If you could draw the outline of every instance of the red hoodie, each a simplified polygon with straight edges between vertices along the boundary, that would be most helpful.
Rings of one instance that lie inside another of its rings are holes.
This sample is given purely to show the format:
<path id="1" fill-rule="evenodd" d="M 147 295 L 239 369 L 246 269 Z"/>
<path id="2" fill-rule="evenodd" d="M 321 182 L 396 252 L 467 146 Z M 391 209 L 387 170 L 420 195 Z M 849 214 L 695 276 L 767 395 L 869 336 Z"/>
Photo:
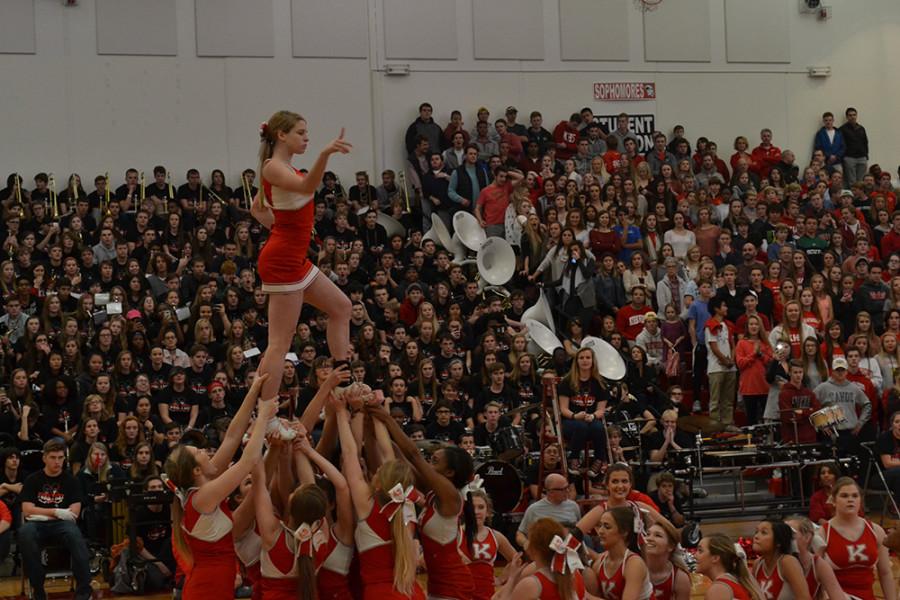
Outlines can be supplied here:
<path id="1" fill-rule="evenodd" d="M 577 145 L 579 137 L 579 130 L 570 128 L 569 121 L 561 121 L 555 128 L 553 134 L 554 141 L 557 145 L 556 156 L 561 160 L 565 160 L 574 156 L 577 151 Z M 559 146 L 559 144 L 565 144 L 564 148 Z"/>

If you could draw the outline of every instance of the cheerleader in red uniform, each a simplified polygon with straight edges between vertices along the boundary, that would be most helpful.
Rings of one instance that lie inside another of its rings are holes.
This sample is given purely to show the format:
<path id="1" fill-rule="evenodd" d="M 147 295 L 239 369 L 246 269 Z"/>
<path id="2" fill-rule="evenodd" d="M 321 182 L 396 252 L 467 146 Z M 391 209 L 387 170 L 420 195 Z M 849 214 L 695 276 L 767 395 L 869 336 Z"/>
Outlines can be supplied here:
<path id="1" fill-rule="evenodd" d="M 653 590 L 647 569 L 637 548 L 637 542 L 639 527 L 636 523 L 638 519 L 630 507 L 618 507 L 607 510 L 602 516 L 597 531 L 599 539 L 605 550 L 592 566 L 592 570 L 596 573 L 600 596 L 606 600 L 647 600 L 652 596 Z"/>
<path id="2" fill-rule="evenodd" d="M 708 577 L 712 582 L 705 594 L 705 600 L 765 600 L 748 569 L 743 551 L 724 534 L 716 533 L 702 539 L 698 547 L 696 571 Z"/>
<path id="3" fill-rule="evenodd" d="M 251 585 L 253 592 L 252 599 L 257 600 L 261 598 L 260 572 L 259 561 L 261 553 L 261 541 L 256 524 L 251 495 L 252 491 L 252 475 L 248 475 L 242 482 L 238 491 L 234 495 L 238 507 L 234 514 L 233 535 L 236 554 L 244 568 L 245 576 L 245 585 Z M 246 512 L 246 517 L 241 514 Z"/>
<path id="4" fill-rule="evenodd" d="M 810 598 L 815 599 L 819 597 L 820 591 L 824 591 L 830 599 L 844 600 L 845 596 L 828 561 L 819 556 L 818 552 L 824 548 L 825 544 L 824 540 L 817 534 L 816 529 L 811 520 L 802 516 L 794 516 L 785 521 L 793 529 L 797 552 L 796 555 L 800 563 L 809 592 Z"/>
<path id="5" fill-rule="evenodd" d="M 753 537 L 753 550 L 759 555 L 752 572 L 764 596 L 769 600 L 811 600 L 807 583 L 798 559 L 791 554 L 794 534 L 789 525 L 779 521 L 766 520 L 759 523 Z"/>
<path id="6" fill-rule="evenodd" d="M 284 357 L 289 351 L 304 300 L 328 314 L 327 341 L 332 358 L 339 362 L 350 359 L 349 324 L 351 304 L 347 296 L 326 276 L 320 274 L 318 268 L 310 262 L 307 255 L 314 221 L 314 194 L 321 181 L 331 154 L 349 152 L 353 146 L 344 139 L 344 132 L 323 149 L 305 177 L 290 164 L 294 155 L 305 153 L 308 143 L 308 124 L 298 113 L 279 111 L 260 127 L 260 170 L 262 181 L 260 193 L 254 200 L 250 213 L 261 223 L 272 231 L 259 256 L 258 268 L 263 290 L 268 296 L 269 334 L 267 350 L 259 366 L 259 373 L 268 373 L 270 377 L 262 392 L 265 398 L 277 395 L 282 380 Z"/>
<path id="7" fill-rule="evenodd" d="M 354 536 L 359 558 L 359 567 L 364 600 L 423 600 L 425 596 L 415 580 L 417 556 L 413 536 L 415 516 L 414 502 L 418 497 L 413 485 L 413 472 L 408 463 L 398 460 L 388 460 L 379 467 L 369 484 L 364 476 L 358 458 L 358 446 L 350 427 L 350 416 L 346 405 L 338 399 L 335 404 L 335 416 L 343 457 L 342 466 L 358 521 Z"/>
<path id="8" fill-rule="evenodd" d="M 393 441 L 413 468 L 420 489 L 427 490 L 426 507 L 419 518 L 419 535 L 428 574 L 428 598 L 459 600 L 471 600 L 475 591 L 471 572 L 457 549 L 460 543 L 460 517 L 464 522 L 465 538 L 462 542 L 471 550 L 477 527 L 473 508 L 468 493 L 474 470 L 471 456 L 463 449 L 453 446 L 437 450 L 433 455 L 431 465 L 425 460 L 415 444 L 407 437 L 398 424 L 382 406 L 370 406 L 367 411 L 385 426 Z"/>
<path id="9" fill-rule="evenodd" d="M 510 578 L 497 595 L 497 600 L 582 600 L 587 597 L 585 582 L 581 572 L 584 567 L 578 555 L 581 543 L 558 522 L 551 518 L 542 518 L 535 521 L 528 530 L 528 545 L 525 551 L 534 562 L 523 569 L 517 555 L 511 564 Z"/>
<path id="10" fill-rule="evenodd" d="M 683 561 L 679 547 L 679 536 L 676 529 L 667 521 L 661 521 L 650 526 L 645 537 L 645 543 L 642 550 L 645 563 L 649 573 L 655 600 L 689 600 L 691 591 L 691 584 L 689 570 Z"/>
<path id="11" fill-rule="evenodd" d="M 229 496 L 260 459 L 267 423 L 277 412 L 276 399 L 258 401 L 257 418 L 249 440 L 237 462 L 228 466 L 238 447 L 260 389 L 265 382 L 262 375 L 254 383 L 229 427 L 224 440 L 213 457 L 209 458 L 205 451 L 189 446 L 178 446 L 170 454 L 165 463 L 166 483 L 176 494 L 172 509 L 175 549 L 182 562 L 190 567 L 182 593 L 183 600 L 233 597 L 237 562 L 232 532 L 232 515 L 227 502 Z"/>
<path id="12" fill-rule="evenodd" d="M 473 579 L 474 589 L 473 600 L 490 600 L 495 592 L 494 579 L 494 565 L 497 555 L 501 555 L 509 562 L 515 557 L 516 551 L 505 536 L 500 532 L 487 526 L 492 514 L 492 503 L 487 493 L 479 487 L 472 486 L 470 492 L 477 528 L 476 533 L 472 539 L 471 549 L 465 542 L 465 536 L 460 536 L 459 550 L 468 562 L 468 567 Z"/>
<path id="13" fill-rule="evenodd" d="M 634 477 L 631 468 L 623 463 L 613 463 L 608 468 L 604 481 L 607 493 L 607 500 L 602 500 L 580 519 L 576 526 L 586 535 L 593 535 L 594 531 L 599 527 L 602 515 L 610 509 L 617 507 L 627 507 L 631 509 L 641 528 L 638 532 L 638 544 L 643 540 L 644 528 L 643 514 L 652 523 L 667 519 L 658 513 L 658 508 L 648 496 L 633 489 L 634 483 Z"/>
<path id="14" fill-rule="evenodd" d="M 835 516 L 824 525 L 822 533 L 825 541 L 825 558 L 832 567 L 844 592 L 863 600 L 874 600 L 874 574 L 873 567 L 877 568 L 884 598 L 897 598 L 897 593 L 891 571 L 888 549 L 884 546 L 885 532 L 881 527 L 859 516 L 858 511 L 862 501 L 860 489 L 854 480 L 848 477 L 842 477 L 833 485 L 832 496 L 835 508 Z"/>
<path id="15" fill-rule="evenodd" d="M 329 503 L 326 493 L 315 483 L 310 471 L 309 481 L 302 481 L 290 496 L 286 510 L 287 523 L 278 518 L 266 485 L 254 486 L 253 497 L 262 545 L 260 567 L 262 578 L 262 600 L 292 600 L 298 598 L 310 600 L 335 597 L 334 577 L 326 587 L 326 595 L 320 594 L 317 573 L 330 562 L 333 568 L 343 568 L 345 573 L 353 551 L 345 541 L 352 537 L 353 518 L 347 483 L 338 469 L 314 450 L 310 445 L 305 431 L 300 430 L 293 443 L 297 463 L 310 461 L 320 468 L 325 476 L 334 486 L 337 503 L 338 523 L 332 526 L 328 518 Z M 254 477 L 265 482 L 265 470 L 260 463 L 254 471 Z M 350 596 L 345 579 L 342 592 Z"/>

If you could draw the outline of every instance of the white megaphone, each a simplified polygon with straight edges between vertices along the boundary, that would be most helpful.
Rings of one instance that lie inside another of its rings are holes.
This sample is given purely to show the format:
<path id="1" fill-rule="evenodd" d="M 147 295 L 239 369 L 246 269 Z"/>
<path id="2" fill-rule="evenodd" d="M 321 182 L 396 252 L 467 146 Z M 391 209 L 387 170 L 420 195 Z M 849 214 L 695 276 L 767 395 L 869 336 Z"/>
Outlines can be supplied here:
<path id="1" fill-rule="evenodd" d="M 544 291 L 541 291 L 538 301 L 533 305 L 524 311 L 522 318 L 522 322 L 531 319 L 539 322 L 548 327 L 551 331 L 555 331 L 555 326 L 551 308 Z"/>
<path id="2" fill-rule="evenodd" d="M 522 321 L 527 329 L 526 337 L 529 341 L 528 346 L 528 350 L 533 354 L 537 355 L 544 353 L 552 355 L 555 349 L 562 347 L 562 344 L 553 332 L 542 323 L 531 319 L 527 319 Z"/>
<path id="3" fill-rule="evenodd" d="M 473 251 L 478 251 L 481 245 L 487 238 L 484 230 L 473 215 L 464 211 L 459 211 L 453 215 L 453 222 L 455 234 L 464 246 Z"/>
<path id="4" fill-rule="evenodd" d="M 513 276 L 515 272 L 516 258 L 513 248 L 505 239 L 498 237 L 490 237 L 485 239 L 479 247 L 476 259 L 479 274 L 483 280 L 492 285 L 499 286 L 506 284 Z"/>
<path id="5" fill-rule="evenodd" d="M 446 225 L 440 216 L 436 213 L 432 213 L 431 218 L 432 226 L 427 235 L 432 235 L 436 236 L 428 239 L 433 239 L 444 248 L 449 251 L 451 245 L 452 239 L 451 235 Z"/>
<path id="6" fill-rule="evenodd" d="M 379 212 L 377 218 L 377 223 L 381 224 L 385 229 L 387 234 L 388 239 L 398 234 L 406 240 L 406 229 L 404 225 L 394 218 L 384 213 Z"/>
<path id="7" fill-rule="evenodd" d="M 461 265 L 471 264 L 476 262 L 475 259 L 467 259 L 467 249 L 460 240 L 458 234 L 454 233 L 452 237 L 450 247 L 446 249 L 453 255 L 453 260 L 454 264 Z"/>
<path id="8" fill-rule="evenodd" d="M 591 336 L 587 336 L 582 341 L 580 348 L 589 348 L 593 351 L 596 364 L 600 375 L 606 379 L 618 381 L 624 378 L 626 374 L 626 365 L 624 360 L 617 350 L 611 345 L 603 339 Z"/>

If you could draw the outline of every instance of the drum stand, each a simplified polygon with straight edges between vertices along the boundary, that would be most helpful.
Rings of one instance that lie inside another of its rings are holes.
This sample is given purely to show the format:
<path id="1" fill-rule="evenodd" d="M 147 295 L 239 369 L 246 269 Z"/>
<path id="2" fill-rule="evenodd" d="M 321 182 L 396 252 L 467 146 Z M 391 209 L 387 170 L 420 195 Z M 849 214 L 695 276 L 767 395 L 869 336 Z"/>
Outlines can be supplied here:
<path id="1" fill-rule="evenodd" d="M 884 487 L 887 492 L 887 496 L 890 500 L 896 515 L 900 515 L 900 509 L 894 496 L 893 491 L 888 484 L 884 475 L 880 459 L 873 450 L 873 446 L 869 443 L 862 444 L 871 456 L 871 460 L 875 463 L 874 467 Z"/>
<path id="2" fill-rule="evenodd" d="M 541 407 L 540 454 L 538 468 L 538 483 L 539 495 L 543 493 L 543 488 L 545 476 L 543 454 L 545 447 L 550 444 L 555 443 L 560 447 L 561 462 L 564 474 L 568 474 L 567 461 L 567 454 L 562 433 L 561 418 L 557 397 L 557 385 L 562 379 L 552 374 L 545 374 L 542 378 L 543 389 Z M 548 421 L 552 428 L 552 435 L 547 432 Z"/>

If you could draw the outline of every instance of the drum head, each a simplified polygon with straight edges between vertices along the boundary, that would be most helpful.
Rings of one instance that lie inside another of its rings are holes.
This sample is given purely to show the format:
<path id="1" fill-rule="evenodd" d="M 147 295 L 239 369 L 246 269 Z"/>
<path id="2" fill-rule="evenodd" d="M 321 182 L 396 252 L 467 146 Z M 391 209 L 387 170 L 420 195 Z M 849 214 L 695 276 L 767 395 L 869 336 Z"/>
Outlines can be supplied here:
<path id="1" fill-rule="evenodd" d="M 513 465 L 503 461 L 489 461 L 480 466 L 476 472 L 483 480 L 485 489 L 492 500 L 495 512 L 500 513 L 512 512 L 519 503 L 522 495 L 523 487 L 522 480 Z"/>

